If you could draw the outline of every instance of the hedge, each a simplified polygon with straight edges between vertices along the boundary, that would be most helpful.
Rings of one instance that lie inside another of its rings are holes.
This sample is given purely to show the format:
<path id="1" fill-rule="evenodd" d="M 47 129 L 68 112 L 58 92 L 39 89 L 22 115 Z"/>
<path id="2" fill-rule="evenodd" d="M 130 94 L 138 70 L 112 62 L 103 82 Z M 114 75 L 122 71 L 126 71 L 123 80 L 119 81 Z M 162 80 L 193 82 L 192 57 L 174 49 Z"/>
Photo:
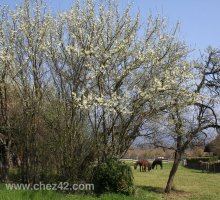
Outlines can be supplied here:
<path id="1" fill-rule="evenodd" d="M 211 157 L 194 157 L 188 158 L 186 159 L 187 163 L 187 167 L 190 168 L 195 169 L 199 169 L 200 171 L 201 167 L 199 163 L 199 161 L 208 162 L 211 164 L 209 170 L 211 172 L 220 172 L 220 163 L 218 163 L 218 156 L 215 156 Z"/>

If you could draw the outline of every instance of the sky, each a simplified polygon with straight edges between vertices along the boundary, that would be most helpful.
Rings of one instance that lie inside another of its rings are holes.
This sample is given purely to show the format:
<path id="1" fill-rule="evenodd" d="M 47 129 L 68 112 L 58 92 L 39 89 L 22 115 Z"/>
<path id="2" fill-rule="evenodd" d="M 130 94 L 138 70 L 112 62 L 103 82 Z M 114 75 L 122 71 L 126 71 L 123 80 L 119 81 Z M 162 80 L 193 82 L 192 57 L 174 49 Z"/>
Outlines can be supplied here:
<path id="1" fill-rule="evenodd" d="M 139 8 L 143 22 L 150 13 L 154 15 L 158 14 L 166 18 L 170 27 L 174 27 L 178 20 L 180 23 L 180 30 L 178 36 L 178 38 L 184 41 L 188 44 L 190 48 L 194 50 L 194 55 L 198 56 L 200 52 L 202 52 L 210 45 L 214 47 L 220 47 L 220 11 L 220 0 L 133 0 L 132 9 L 132 13 L 135 14 Z M 70 8 L 72 0 L 46 0 L 47 4 L 53 11 L 57 11 L 66 10 Z M 6 4 L 13 8 L 14 7 L 22 2 L 22 0 L 0 0 L 0 5 L 4 5 Z M 126 7 L 127 3 L 132 1 L 126 0 L 118 0 L 122 9 Z"/>

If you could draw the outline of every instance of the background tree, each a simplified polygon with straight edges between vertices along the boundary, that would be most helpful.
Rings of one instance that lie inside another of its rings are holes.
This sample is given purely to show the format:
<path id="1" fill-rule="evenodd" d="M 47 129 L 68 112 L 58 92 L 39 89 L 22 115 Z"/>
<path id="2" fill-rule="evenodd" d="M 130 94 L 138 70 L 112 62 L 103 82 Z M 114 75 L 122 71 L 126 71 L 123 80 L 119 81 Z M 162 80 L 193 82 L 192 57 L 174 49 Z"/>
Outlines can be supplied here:
<path id="1" fill-rule="evenodd" d="M 153 133 L 149 136 L 152 143 L 158 147 L 162 147 L 171 149 L 175 151 L 174 161 L 166 187 L 165 192 L 169 193 L 171 191 L 173 180 L 178 168 L 178 166 L 184 154 L 189 147 L 196 146 L 197 144 L 201 145 L 201 142 L 207 138 L 207 135 L 213 133 L 212 129 L 216 130 L 220 127 L 218 119 L 216 112 L 217 112 L 216 108 L 219 102 L 218 100 L 219 98 L 207 89 L 211 82 L 215 81 L 215 76 L 219 73 L 219 69 L 217 69 L 217 62 L 212 61 L 214 53 L 210 52 L 207 60 L 204 65 L 200 65 L 197 69 L 194 76 L 199 78 L 192 82 L 190 87 L 190 83 L 187 83 L 190 92 L 192 97 L 191 102 L 188 98 L 187 102 L 181 95 L 175 99 L 176 104 L 173 104 L 172 108 L 168 109 L 163 113 L 166 119 L 165 121 L 163 117 L 153 122 L 152 127 L 150 128 Z M 215 63 L 215 66 L 212 64 Z"/>
<path id="2" fill-rule="evenodd" d="M 207 152 L 212 153 L 215 155 L 220 156 L 220 137 L 218 134 L 217 137 L 205 146 L 205 150 L 203 151 Z"/>

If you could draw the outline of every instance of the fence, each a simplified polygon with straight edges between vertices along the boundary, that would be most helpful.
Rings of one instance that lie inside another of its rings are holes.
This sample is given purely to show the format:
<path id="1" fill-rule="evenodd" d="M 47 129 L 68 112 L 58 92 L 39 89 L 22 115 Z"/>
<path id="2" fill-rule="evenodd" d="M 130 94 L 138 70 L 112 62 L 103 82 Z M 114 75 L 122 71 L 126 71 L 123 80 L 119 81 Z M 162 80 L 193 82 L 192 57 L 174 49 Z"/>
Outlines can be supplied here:
<path id="1" fill-rule="evenodd" d="M 152 158 L 138 158 L 134 159 L 130 158 L 124 158 L 119 160 L 130 163 L 134 163 L 139 160 L 148 160 L 152 162 L 156 159 Z M 165 163 L 169 163 L 170 160 L 166 158 L 161 158 L 162 162 Z"/>

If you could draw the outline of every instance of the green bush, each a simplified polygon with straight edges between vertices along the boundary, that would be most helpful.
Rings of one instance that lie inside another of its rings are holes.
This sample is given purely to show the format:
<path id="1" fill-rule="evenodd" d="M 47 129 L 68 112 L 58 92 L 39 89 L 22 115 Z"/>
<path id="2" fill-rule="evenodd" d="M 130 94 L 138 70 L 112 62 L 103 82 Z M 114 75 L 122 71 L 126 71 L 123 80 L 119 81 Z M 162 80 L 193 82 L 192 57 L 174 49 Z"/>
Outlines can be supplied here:
<path id="1" fill-rule="evenodd" d="M 210 158 L 209 158 L 208 162 L 213 163 L 218 162 L 218 156 L 214 156 Z"/>
<path id="2" fill-rule="evenodd" d="M 187 163 L 198 163 L 199 161 L 208 162 L 214 162 L 218 161 L 218 157 L 217 156 L 214 156 L 210 157 L 193 157 L 185 159 L 187 160 Z"/>
<path id="3" fill-rule="evenodd" d="M 95 167 L 93 178 L 94 188 L 95 186 L 95 191 L 97 194 L 101 194 L 106 192 L 110 192 L 126 194 L 126 195 L 133 194 L 134 192 L 133 174 L 130 166 L 126 165 L 126 164 L 116 160 L 109 160 L 108 162 L 99 164 Z"/>

